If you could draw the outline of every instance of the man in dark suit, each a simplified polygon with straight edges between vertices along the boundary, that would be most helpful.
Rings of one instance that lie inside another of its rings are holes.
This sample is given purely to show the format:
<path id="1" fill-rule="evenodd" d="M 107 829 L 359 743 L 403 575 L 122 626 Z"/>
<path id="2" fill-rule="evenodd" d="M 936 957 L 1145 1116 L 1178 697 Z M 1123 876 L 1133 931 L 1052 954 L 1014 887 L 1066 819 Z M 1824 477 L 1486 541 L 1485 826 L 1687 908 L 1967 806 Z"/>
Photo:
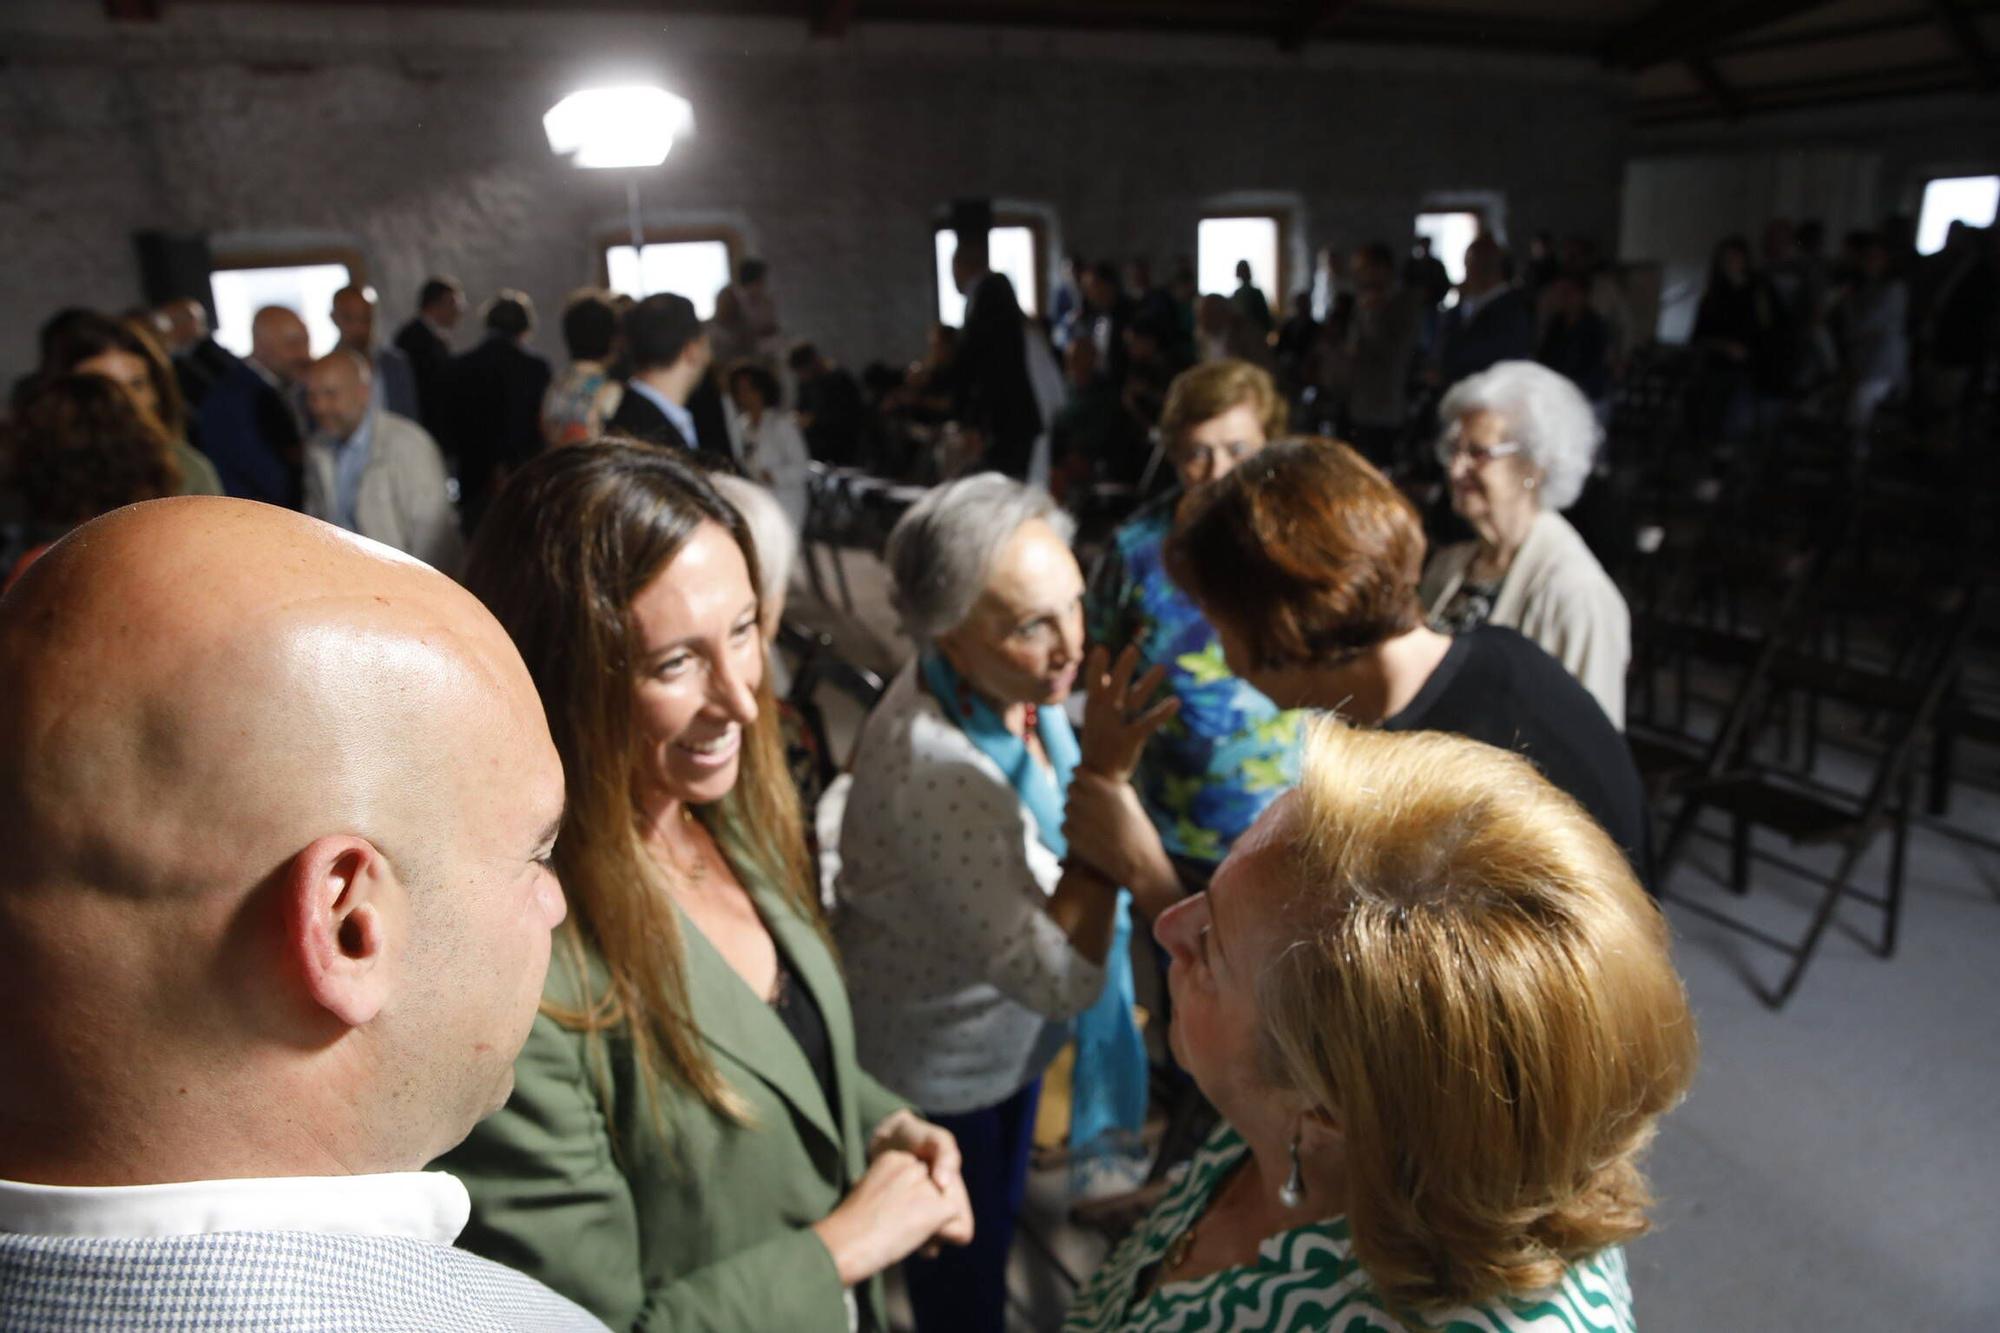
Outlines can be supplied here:
<path id="1" fill-rule="evenodd" d="M 1496 240 L 1482 234 L 1467 247 L 1464 260 L 1466 279 L 1459 285 L 1460 303 L 1445 314 L 1439 333 L 1438 373 L 1441 384 L 1447 387 L 1502 360 L 1533 359 L 1535 347 L 1535 312 L 1527 296 L 1504 280 L 1504 256 Z"/>
<path id="2" fill-rule="evenodd" d="M 811 343 L 801 343 L 791 351 L 788 361 L 797 383 L 797 412 L 812 458 L 837 466 L 852 466 L 860 463 L 866 412 L 859 384 L 850 372 L 832 363 Z"/>
<path id="3" fill-rule="evenodd" d="M 703 397 L 714 392 L 709 373 L 712 360 L 711 342 L 690 301 L 679 295 L 661 292 L 635 304 L 622 319 L 625 350 L 633 368 L 620 404 L 605 428 L 645 442 L 696 452 L 709 467 L 736 470 L 725 433 L 718 439 L 713 425 L 703 430 Z M 719 397 L 713 406 L 720 415 Z"/>
<path id="4" fill-rule="evenodd" d="M 172 360 L 176 377 L 185 405 L 191 414 L 197 413 L 209 389 L 237 367 L 238 359 L 212 338 L 206 306 L 191 298 L 178 298 L 163 305 L 154 313 L 166 331 L 164 340 Z"/>
<path id="5" fill-rule="evenodd" d="M 446 432 L 439 438 L 455 459 L 461 490 L 461 510 L 468 532 L 511 470 L 541 450 L 540 408 L 552 375 L 548 362 L 523 346 L 533 327 L 533 302 L 523 293 L 503 288 L 486 306 L 482 317 L 487 336 L 480 346 L 449 361 L 440 386 L 440 415 Z"/>
<path id="6" fill-rule="evenodd" d="M 1024 319 L 1011 283 L 1004 276 L 990 271 L 983 236 L 962 234 L 952 260 L 953 278 L 968 300 L 963 329 L 945 379 L 953 395 L 955 419 L 981 433 L 986 447 L 981 467 L 1025 479 L 1034 442 L 1044 426 L 1027 370 Z"/>
<path id="7" fill-rule="evenodd" d="M 237 363 L 208 390 L 201 407 L 201 449 L 212 460 L 228 495 L 296 508 L 301 504 L 302 441 L 305 433 L 299 396 L 301 381 L 312 360 L 307 329 L 295 311 L 275 306 L 260 309 L 253 319 L 251 356 Z"/>
<path id="8" fill-rule="evenodd" d="M 414 374 L 407 355 L 396 346 L 375 346 L 376 292 L 366 284 L 353 284 L 335 293 L 329 312 L 340 337 L 336 350 L 350 351 L 363 360 L 373 371 L 372 388 L 375 407 L 414 421 L 420 420 L 421 407 L 417 399 Z"/>
<path id="9" fill-rule="evenodd" d="M 399 330 L 393 342 L 408 360 L 415 386 L 419 418 L 436 439 L 444 439 L 444 379 L 452 357 L 449 336 L 462 317 L 466 303 L 462 288 L 450 277 L 432 277 L 420 289 L 418 313 Z"/>

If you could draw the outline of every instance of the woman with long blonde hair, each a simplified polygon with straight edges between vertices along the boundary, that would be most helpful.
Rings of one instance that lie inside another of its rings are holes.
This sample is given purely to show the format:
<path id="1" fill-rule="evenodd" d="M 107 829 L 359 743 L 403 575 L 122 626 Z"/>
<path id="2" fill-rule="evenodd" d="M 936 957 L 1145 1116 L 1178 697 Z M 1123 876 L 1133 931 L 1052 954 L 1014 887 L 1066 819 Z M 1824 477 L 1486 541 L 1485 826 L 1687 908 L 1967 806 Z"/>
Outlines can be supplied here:
<path id="1" fill-rule="evenodd" d="M 797 798 L 785 769 L 765 663 L 755 547 L 744 521 L 691 461 L 673 451 L 611 441 L 549 452 L 520 469 L 484 517 L 465 578 L 511 634 L 535 677 L 566 772 L 570 799 L 553 859 L 571 906 L 512 1099 L 442 1163 L 469 1185 L 474 1211 L 463 1244 L 543 1280 L 617 1328 L 842 1330 L 884 1328 L 878 1273 L 923 1246 L 969 1240 L 970 1220 L 952 1136 L 919 1118 L 856 1065 L 852 1015 L 816 900 Z"/>

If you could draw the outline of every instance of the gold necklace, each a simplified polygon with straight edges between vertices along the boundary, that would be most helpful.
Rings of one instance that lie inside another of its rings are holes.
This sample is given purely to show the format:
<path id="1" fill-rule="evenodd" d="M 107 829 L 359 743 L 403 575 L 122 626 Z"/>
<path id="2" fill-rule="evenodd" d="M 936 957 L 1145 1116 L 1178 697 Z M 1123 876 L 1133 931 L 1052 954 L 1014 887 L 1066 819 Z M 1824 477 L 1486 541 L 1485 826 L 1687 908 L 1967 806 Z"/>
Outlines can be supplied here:
<path id="1" fill-rule="evenodd" d="M 706 881 L 711 871 L 711 860 L 700 840 L 700 832 L 689 835 L 696 839 L 694 863 L 691 867 L 683 863 L 680 857 L 662 839 L 661 851 L 669 868 L 689 884 L 698 885 Z M 684 803 L 681 807 L 682 824 L 693 827 L 698 824 L 689 806 Z"/>

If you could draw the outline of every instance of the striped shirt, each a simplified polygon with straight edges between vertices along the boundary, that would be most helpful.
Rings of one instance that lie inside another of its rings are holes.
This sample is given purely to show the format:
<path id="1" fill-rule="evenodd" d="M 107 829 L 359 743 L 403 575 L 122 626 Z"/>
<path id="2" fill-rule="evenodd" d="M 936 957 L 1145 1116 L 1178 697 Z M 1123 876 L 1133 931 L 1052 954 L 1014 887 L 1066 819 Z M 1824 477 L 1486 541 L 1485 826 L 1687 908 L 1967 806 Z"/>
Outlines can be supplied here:
<path id="1" fill-rule="evenodd" d="M 1064 1323 L 1064 1333 L 1306 1333 L 1404 1333 L 1407 1327 L 1392 1314 L 1355 1256 L 1345 1216 L 1317 1222 L 1265 1239 L 1255 1262 L 1184 1281 L 1169 1282 L 1139 1296 L 1140 1282 L 1161 1263 L 1175 1239 L 1202 1216 L 1211 1197 L 1248 1151 L 1240 1137 L 1225 1123 L 1210 1137 L 1160 1203 L 1094 1274 Z M 1630 1292 L 1622 1249 L 1613 1246 L 1571 1267 L 1556 1287 L 1529 1296 L 1430 1314 L 1429 1327 L 1442 1333 L 1634 1333 Z"/>

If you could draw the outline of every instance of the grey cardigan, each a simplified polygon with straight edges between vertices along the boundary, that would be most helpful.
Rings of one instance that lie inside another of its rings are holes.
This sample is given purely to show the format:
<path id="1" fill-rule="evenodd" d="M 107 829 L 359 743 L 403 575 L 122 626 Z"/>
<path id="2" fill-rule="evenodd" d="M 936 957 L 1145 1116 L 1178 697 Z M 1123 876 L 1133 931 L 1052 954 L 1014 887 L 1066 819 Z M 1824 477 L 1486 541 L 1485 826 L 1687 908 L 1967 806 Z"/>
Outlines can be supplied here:
<path id="1" fill-rule="evenodd" d="M 1555 657 L 1597 700 L 1616 728 L 1625 729 L 1625 679 L 1630 657 L 1630 616 L 1623 596 L 1572 525 L 1557 512 L 1540 513 L 1501 584 L 1489 623 L 1517 630 Z M 1426 618 L 1434 619 L 1458 591 L 1479 545 L 1468 541 L 1435 551 L 1425 570 L 1419 592 Z"/>

